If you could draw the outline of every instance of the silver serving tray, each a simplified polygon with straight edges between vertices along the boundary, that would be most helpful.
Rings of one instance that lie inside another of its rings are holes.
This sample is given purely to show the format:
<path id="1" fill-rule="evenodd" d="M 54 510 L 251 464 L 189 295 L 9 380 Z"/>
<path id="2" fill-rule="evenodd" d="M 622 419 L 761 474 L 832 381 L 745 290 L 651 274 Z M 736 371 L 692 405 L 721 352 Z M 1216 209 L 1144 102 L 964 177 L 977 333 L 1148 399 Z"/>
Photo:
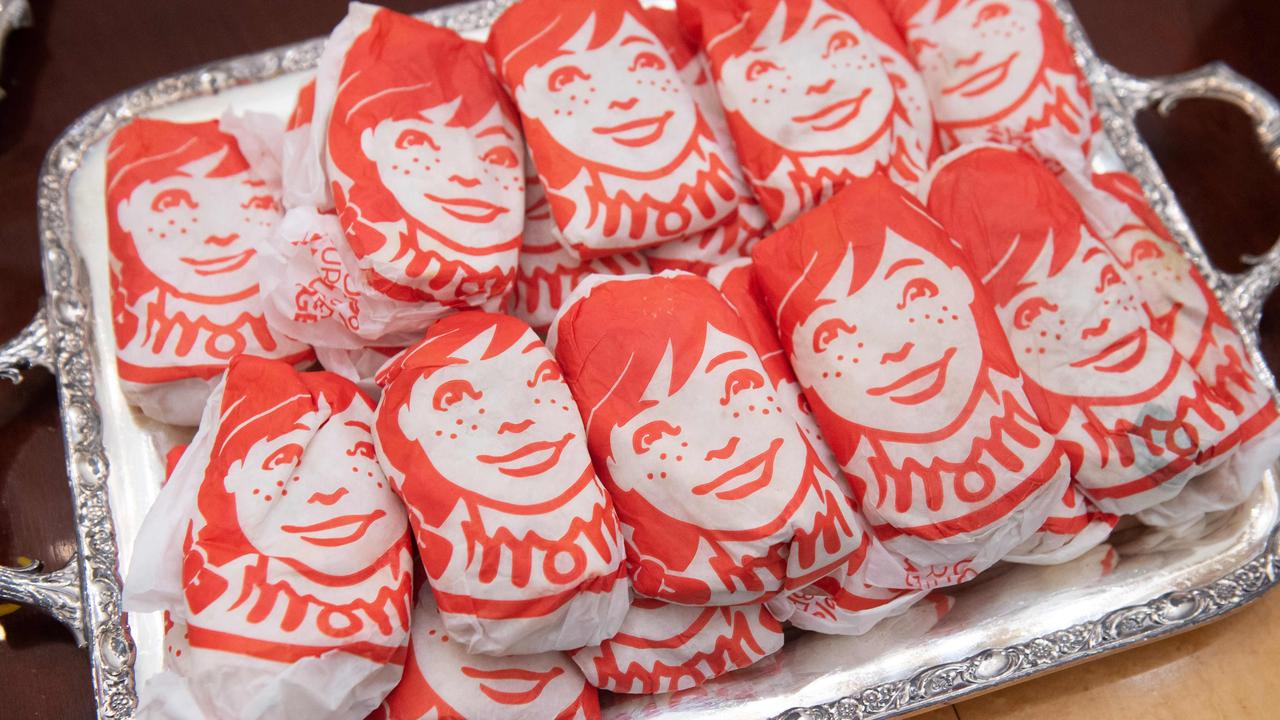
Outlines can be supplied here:
<path id="1" fill-rule="evenodd" d="M 74 122 L 50 149 L 39 180 L 39 218 L 47 298 L 29 327 L 0 349 L 0 375 L 18 382 L 24 369 L 40 364 L 57 374 L 69 479 L 76 519 L 78 554 L 65 568 L 45 574 L 36 566 L 0 569 L 0 599 L 31 603 L 59 618 L 88 649 L 99 717 L 131 717 L 139 684 L 160 668 L 163 635 L 159 617 L 121 613 L 121 580 L 132 558 L 134 536 L 161 483 L 162 452 L 189 433 L 158 424 L 129 409 L 121 393 L 113 355 L 103 192 L 103 149 L 112 131 L 139 115 L 185 120 L 217 117 L 227 106 L 286 114 L 305 71 L 314 67 L 323 43 L 319 39 L 215 63 L 165 78 L 105 101 Z M 882 718 L 915 712 L 1207 623 L 1254 600 L 1276 583 L 1280 570 L 1278 476 L 1270 471 L 1250 503 L 1214 518 L 1211 530 L 1197 542 L 1153 544 L 1150 537 L 1119 533 L 1116 568 L 1104 577 L 1096 571 L 1098 553 L 1056 568 L 998 567 L 952 593 L 955 607 L 935 625 L 892 621 L 860 638 L 800 635 L 774 657 L 696 689 L 668 696 L 604 698 L 609 718 L 682 717 Z M 1280 281 L 1280 243 L 1239 275 L 1213 267 L 1134 123 L 1136 113 L 1151 106 L 1162 110 L 1187 97 L 1207 97 L 1234 103 L 1252 116 L 1262 148 L 1280 168 L 1280 104 L 1263 90 L 1219 62 L 1178 76 L 1148 79 L 1126 75 L 1097 58 L 1066 0 L 1054 0 L 1117 153 L 1113 157 L 1141 180 L 1152 205 L 1215 290 L 1241 331 L 1256 365 L 1266 368 L 1257 344 L 1262 303 Z M 481 0 L 425 13 L 423 19 L 481 37 L 509 0 Z"/>

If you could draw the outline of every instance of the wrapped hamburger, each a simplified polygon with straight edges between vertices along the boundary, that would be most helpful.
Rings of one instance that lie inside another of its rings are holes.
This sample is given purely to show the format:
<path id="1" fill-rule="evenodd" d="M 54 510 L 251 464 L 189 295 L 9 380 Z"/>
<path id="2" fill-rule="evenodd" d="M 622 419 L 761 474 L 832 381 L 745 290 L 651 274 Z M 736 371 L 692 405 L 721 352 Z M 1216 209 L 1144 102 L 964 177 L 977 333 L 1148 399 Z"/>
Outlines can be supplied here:
<path id="1" fill-rule="evenodd" d="M 783 396 L 776 391 L 741 319 L 706 280 L 686 273 L 668 272 L 656 276 L 592 277 L 580 285 L 553 324 L 548 341 L 585 416 L 588 446 L 617 509 L 626 540 L 633 586 L 640 595 L 686 605 L 743 605 L 797 590 L 845 565 L 860 546 L 863 529 L 843 490 L 800 429 Z"/>
<path id="2" fill-rule="evenodd" d="M 1044 0 L 1000 0 L 996 2 L 960 2 L 956 0 L 884 0 L 905 36 L 917 67 L 924 79 L 934 111 L 943 152 L 965 143 L 988 141 L 1016 145 L 1036 155 L 1072 164 L 1090 156 L 1102 140 L 1100 120 L 1095 112 L 1088 84 L 1076 65 L 1070 43 L 1051 3 Z"/>
<path id="3" fill-rule="evenodd" d="M 645 251 L 653 271 L 680 270 L 705 275 L 715 266 L 748 256 L 752 245 L 770 229 L 764 212 L 749 189 L 733 147 L 733 140 L 720 102 L 706 57 L 685 33 L 675 12 L 666 8 L 650 7 L 645 10 L 651 28 L 667 49 L 681 77 L 711 128 L 733 173 L 739 197 L 738 206 L 726 220 L 713 228 L 655 246 Z"/>
<path id="4" fill-rule="evenodd" d="M 469 654 L 445 626 L 429 592 L 423 588 L 413 615 L 411 638 L 403 679 L 380 707 L 368 716 L 368 720 L 542 720 L 548 718 L 559 720 L 598 720 L 600 713 L 596 689 L 586 683 L 577 666 L 563 652 L 546 652 L 499 657 Z"/>
<path id="5" fill-rule="evenodd" d="M 690 0 L 677 3 L 686 27 L 698 35 L 705 50 L 742 166 L 771 223 L 780 227 L 833 195 L 850 179 L 883 172 L 902 185 L 912 189 L 935 154 L 933 121 L 924 84 L 906 56 L 906 48 L 879 0 Z"/>
<path id="6" fill-rule="evenodd" d="M 311 361 L 311 349 L 268 328 L 258 296 L 258 248 L 281 220 L 280 189 L 252 171 L 233 137 L 220 131 L 216 121 L 186 124 L 138 118 L 115 133 L 108 148 L 106 196 L 113 318 L 118 372 L 126 398 L 150 417 L 173 424 L 196 425 L 214 384 L 233 356 L 246 352 L 299 364 Z"/>
<path id="7" fill-rule="evenodd" d="M 381 8 L 355 3 L 327 43 L 318 68 L 312 138 L 324 166 L 335 211 L 364 281 L 387 298 L 435 310 L 437 315 L 468 307 L 498 308 L 513 282 L 523 223 L 524 185 L 522 138 L 514 111 L 486 66 L 481 46 L 450 31 Z"/>
<path id="8" fill-rule="evenodd" d="M 487 48 L 501 80 L 520 110 L 528 147 L 547 192 L 553 216 L 570 250 L 586 259 L 685 238 L 729 221 L 740 205 L 742 189 L 733 167 L 663 42 L 650 27 L 646 14 L 635 0 L 523 0 L 507 9 L 491 28 Z"/>
<path id="9" fill-rule="evenodd" d="M 555 359 L 526 324 L 510 316 L 473 311 L 452 315 L 435 324 L 422 341 L 393 360 L 377 378 L 384 388 L 375 433 L 378 457 L 407 506 L 441 619 L 454 641 L 469 652 L 500 655 L 571 649 L 597 643 L 616 632 L 630 604 L 621 531 L 613 504 L 598 480 L 588 454 L 583 422 Z"/>
<path id="10" fill-rule="evenodd" d="M 531 173 L 526 179 L 525 227 L 515 282 L 515 306 L 512 314 L 528 323 L 538 334 L 545 334 L 553 318 L 578 283 L 592 273 L 615 275 L 650 273 L 649 263 L 643 254 L 636 252 L 621 253 L 590 260 L 577 259 L 566 247 L 551 215 L 545 192 L 535 173 Z"/>
<path id="11" fill-rule="evenodd" d="M 881 174 L 852 181 L 835 197 L 760 243 L 753 252 L 756 275 L 811 408 L 852 489 L 858 505 L 893 562 L 882 563 L 871 553 L 865 582 L 886 588 L 925 589 L 963 582 L 994 563 L 1037 531 L 1066 488 L 1071 471 L 1064 451 L 1043 427 L 1022 389 L 1023 380 L 984 290 L 947 236 L 912 197 Z"/>
<path id="12" fill-rule="evenodd" d="M 1010 147 L 970 145 L 940 159 L 920 193 L 977 270 L 1026 379 L 1029 396 L 1045 426 L 1067 445 L 1075 460 L 1077 485 L 1101 512 L 1130 515 L 1176 497 L 1188 481 L 1222 461 L 1211 452 L 1237 422 L 1214 403 L 1213 392 L 1176 350 L 1152 329 L 1135 282 L 1086 221 L 1078 204 L 1052 174 L 1033 158 Z"/>
<path id="13" fill-rule="evenodd" d="M 714 607 L 694 607 L 670 604 L 647 598 L 637 598 L 618 633 L 599 645 L 574 651 L 571 656 L 592 686 L 618 693 L 647 694 L 667 693 L 695 687 L 728 672 L 748 666 L 781 649 L 783 642 L 782 626 L 762 604 Z"/>
<path id="14" fill-rule="evenodd" d="M 1266 384 L 1260 379 L 1239 335 L 1211 288 L 1165 228 L 1144 197 L 1137 179 L 1124 173 L 1107 173 L 1093 177 L 1099 191 L 1120 201 L 1125 211 L 1120 224 L 1103 239 L 1132 277 L 1150 317 L 1152 329 L 1178 351 L 1212 389 L 1216 404 L 1237 428 L 1216 444 L 1214 454 L 1228 456 L 1220 466 L 1192 480 L 1178 497 L 1139 514 L 1144 522 L 1165 527 L 1183 525 L 1201 514 L 1232 507 L 1246 500 L 1261 480 L 1265 469 L 1280 453 L 1280 430 L 1275 402 Z M 1089 204 L 1093 195 L 1081 199 Z"/>
<path id="15" fill-rule="evenodd" d="M 206 407 L 199 431 L 179 460 L 139 530 L 125 588 L 125 606 L 131 612 L 165 611 L 167 623 L 165 669 L 141 688 L 138 717 L 182 717 L 337 718 L 360 717 L 377 706 L 400 679 L 406 652 L 413 585 L 410 539 L 404 510 L 375 460 L 370 429 L 374 416 L 372 404 L 350 382 L 330 373 L 299 373 L 286 363 L 249 356 L 234 358 Z"/>

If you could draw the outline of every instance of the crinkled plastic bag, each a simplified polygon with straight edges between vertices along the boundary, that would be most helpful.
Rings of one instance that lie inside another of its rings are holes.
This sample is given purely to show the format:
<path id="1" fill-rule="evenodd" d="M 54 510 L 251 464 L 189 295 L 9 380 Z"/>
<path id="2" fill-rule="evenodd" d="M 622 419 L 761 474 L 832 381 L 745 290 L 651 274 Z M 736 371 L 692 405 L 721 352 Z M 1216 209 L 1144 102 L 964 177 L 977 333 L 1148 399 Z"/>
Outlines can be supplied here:
<path id="1" fill-rule="evenodd" d="M 444 623 L 453 639 L 469 652 L 501 655 L 572 649 L 601 641 L 614 633 L 623 620 L 629 600 L 621 530 L 611 499 L 599 482 L 589 456 L 582 419 L 553 356 L 525 323 L 506 315 L 466 311 L 436 322 L 423 341 L 398 356 L 378 377 L 384 388 L 375 434 L 380 461 L 409 509 L 422 560 Z"/>

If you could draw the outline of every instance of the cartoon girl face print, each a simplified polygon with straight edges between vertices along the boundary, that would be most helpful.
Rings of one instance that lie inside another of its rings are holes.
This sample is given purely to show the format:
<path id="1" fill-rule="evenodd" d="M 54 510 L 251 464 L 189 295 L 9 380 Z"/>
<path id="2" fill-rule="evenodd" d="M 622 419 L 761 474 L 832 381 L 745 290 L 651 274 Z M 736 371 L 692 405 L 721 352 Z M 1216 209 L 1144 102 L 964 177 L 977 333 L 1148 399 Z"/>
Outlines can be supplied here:
<path id="1" fill-rule="evenodd" d="M 1176 248 L 1136 218 L 1121 226 L 1108 244 L 1120 263 L 1139 285 L 1145 283 L 1157 288 L 1167 297 L 1162 307 L 1149 309 L 1158 314 L 1169 312 L 1174 316 L 1184 311 L 1189 317 L 1204 318 L 1209 312 L 1206 295 L 1191 273 L 1191 266 Z M 1156 320 L 1173 321 L 1175 317 L 1157 317 Z"/>
<path id="2" fill-rule="evenodd" d="M 725 98 L 755 130 L 789 151 L 801 153 L 833 153 L 859 146 L 874 136 L 888 121 L 896 97 L 892 82 L 879 60 L 880 44 L 849 15 L 820 0 L 814 1 L 802 29 L 783 41 L 787 5 L 780 2 L 754 46 L 744 54 L 728 59 L 721 68 L 722 84 L 742 89 Z"/>
<path id="3" fill-rule="evenodd" d="M 497 103 L 474 128 L 449 124 L 461 100 L 421 110 L 418 118 L 382 120 L 360 137 L 363 151 L 376 165 L 379 179 L 406 212 L 439 234 L 470 245 L 478 238 L 497 238 L 497 245 L 505 245 L 520 234 L 523 223 L 524 190 L 523 153 L 518 130 L 506 119 Z M 475 247 L 476 255 L 488 248 Z"/>
<path id="4" fill-rule="evenodd" d="M 969 305 L 975 296 L 971 280 L 961 269 L 948 267 L 934 255 L 888 229 L 880 264 L 852 300 L 848 294 L 853 270 L 853 251 L 847 253 L 840 267 L 821 293 L 818 307 L 795 329 L 794 352 L 798 363 L 824 368 L 820 375 L 806 379 L 828 406 L 846 420 L 866 427 L 895 432 L 926 433 L 947 426 L 956 419 L 969 400 L 984 358 L 976 322 Z"/>
<path id="5" fill-rule="evenodd" d="M 179 172 L 157 181 L 142 182 L 117 208 L 117 217 L 122 229 L 131 235 L 141 260 L 148 270 L 163 282 L 182 293 L 210 297 L 235 297 L 251 291 L 258 285 L 250 264 L 259 243 L 265 241 L 283 213 L 277 191 L 251 176 L 248 171 L 220 177 L 209 177 L 228 150 L 221 150 L 187 164 Z"/>
<path id="6" fill-rule="evenodd" d="M 512 717 L 559 717 L 584 694 L 585 684 L 580 672 L 563 653 L 553 652 L 506 657 L 466 654 L 463 645 L 450 637 L 433 609 L 428 622 L 426 613 L 416 611 L 411 629 L 412 652 L 418 667 L 407 671 L 419 671 L 443 701 L 464 718 Z"/>
<path id="7" fill-rule="evenodd" d="M 699 121 L 696 106 L 660 40 L 645 26 L 627 13 L 614 36 L 597 48 L 587 49 L 597 20 L 593 16 L 561 48 L 552 60 L 529 70 L 515 93 L 523 115 L 541 122 L 558 143 L 588 162 L 626 172 L 648 172 L 665 167 L 679 158 L 690 142 Z"/>
<path id="8" fill-rule="evenodd" d="M 563 493 L 567 483 L 550 479 L 578 478 L 584 471 L 587 452 L 579 413 L 554 357 L 532 334 L 495 357 L 479 359 L 490 341 L 492 330 L 482 333 L 455 354 L 468 359 L 467 363 L 444 367 L 415 382 L 408 402 L 399 411 L 399 424 L 407 438 L 423 444 L 434 467 L 452 483 L 478 495 L 492 497 L 507 484 L 517 484 L 519 489 L 501 500 L 530 506 L 551 501 Z"/>
<path id="9" fill-rule="evenodd" d="M 927 3 L 907 25 L 906 34 L 922 74 L 932 91 L 939 120 L 944 123 L 976 122 L 997 115 L 1015 106 L 1026 94 L 1040 74 L 1045 54 L 1044 41 L 1040 31 L 1041 6 L 1034 0 L 961 0 L 935 20 L 938 2 Z"/>
<path id="10" fill-rule="evenodd" d="M 377 464 L 367 422 L 359 418 L 370 415 L 348 411 L 331 416 L 322 428 L 315 428 L 321 417 L 314 412 L 301 417 L 287 433 L 255 443 L 243 462 L 231 468 L 224 481 L 226 489 L 235 496 L 236 522 L 259 553 L 292 561 L 329 575 L 343 576 L 367 569 L 403 536 L 406 520 L 404 511 Z"/>
<path id="11" fill-rule="evenodd" d="M 716 518 L 728 519 L 735 528 L 757 527 L 771 521 L 782 505 L 762 500 L 756 493 L 768 494 L 775 477 L 789 489 L 802 477 L 807 455 L 794 422 L 784 413 L 783 400 L 764 376 L 763 367 L 749 344 L 709 326 L 704 349 L 693 373 L 679 389 L 670 393 L 671 354 L 669 349 L 643 395 L 642 410 L 610 433 L 610 457 L 618 466 L 629 468 L 627 473 L 615 473 L 615 482 L 625 490 L 637 490 L 670 517 L 705 527 Z M 691 483 L 666 481 L 667 475 L 678 473 L 695 480 Z"/>
<path id="12" fill-rule="evenodd" d="M 1047 390 L 1065 395 L 1087 395 L 1097 397 L 1127 397 L 1146 389 L 1152 378 L 1162 378 L 1172 359 L 1165 342 L 1151 342 L 1146 316 L 1131 284 L 1117 268 L 1116 258 L 1083 227 L 1080 242 L 1065 271 L 1049 277 L 1052 244 L 1046 242 L 1039 257 L 1022 279 L 1017 292 L 997 310 L 1015 354 L 1027 375 Z M 1053 353 L 1054 360 L 1042 364 L 1036 360 L 1047 352 Z"/>

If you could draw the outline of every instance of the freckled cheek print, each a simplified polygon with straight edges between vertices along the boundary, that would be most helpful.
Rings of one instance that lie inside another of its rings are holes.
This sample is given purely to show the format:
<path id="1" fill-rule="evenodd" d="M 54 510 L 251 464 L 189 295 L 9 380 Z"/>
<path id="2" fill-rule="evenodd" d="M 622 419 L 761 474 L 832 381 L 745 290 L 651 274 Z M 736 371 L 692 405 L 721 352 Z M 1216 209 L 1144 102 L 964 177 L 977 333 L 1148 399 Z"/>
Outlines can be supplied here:
<path id="1" fill-rule="evenodd" d="M 524 368 L 527 357 L 516 352 L 469 364 L 467 374 L 446 368 L 416 382 L 408 405 L 401 410 L 401 422 L 407 436 L 420 441 L 432 463 L 448 481 L 483 495 L 494 496 L 507 483 L 518 483 L 520 491 L 513 496 L 531 504 L 548 501 L 564 489 L 563 483 L 550 480 L 575 479 L 585 468 L 562 460 L 581 457 L 585 440 L 574 404 L 566 386 L 556 378 L 529 386 L 524 378 L 538 378 L 536 368 Z"/>
<path id="2" fill-rule="evenodd" d="M 622 470 L 614 477 L 623 488 L 638 490 L 673 518 L 701 524 L 724 515 L 724 503 L 747 499 L 767 487 L 778 472 L 787 473 L 790 482 L 801 472 L 793 457 L 799 437 L 776 435 L 778 429 L 789 430 L 794 426 L 785 413 L 781 397 L 755 368 L 728 368 L 711 376 L 690 379 L 674 396 L 639 414 L 610 434 L 611 456 Z M 768 503 L 744 502 L 744 511 L 753 517 L 736 516 L 735 520 L 748 524 L 764 523 L 773 509 Z M 687 408 L 713 408 L 710 412 L 689 412 Z"/>
<path id="3" fill-rule="evenodd" d="M 308 429 L 295 431 L 270 441 L 260 441 L 254 445 L 243 462 L 230 468 L 224 480 L 224 487 L 235 496 L 236 522 L 260 551 L 288 543 L 289 538 L 283 537 L 270 526 L 268 518 L 275 504 L 285 501 L 291 491 L 297 496 L 297 467 L 311 433 Z"/>
<path id="4" fill-rule="evenodd" d="M 429 178 L 432 174 L 440 171 L 445 160 L 442 152 L 433 150 L 424 145 L 418 145 L 395 150 L 390 154 L 388 171 L 392 175 L 396 174 L 408 178 Z"/>

